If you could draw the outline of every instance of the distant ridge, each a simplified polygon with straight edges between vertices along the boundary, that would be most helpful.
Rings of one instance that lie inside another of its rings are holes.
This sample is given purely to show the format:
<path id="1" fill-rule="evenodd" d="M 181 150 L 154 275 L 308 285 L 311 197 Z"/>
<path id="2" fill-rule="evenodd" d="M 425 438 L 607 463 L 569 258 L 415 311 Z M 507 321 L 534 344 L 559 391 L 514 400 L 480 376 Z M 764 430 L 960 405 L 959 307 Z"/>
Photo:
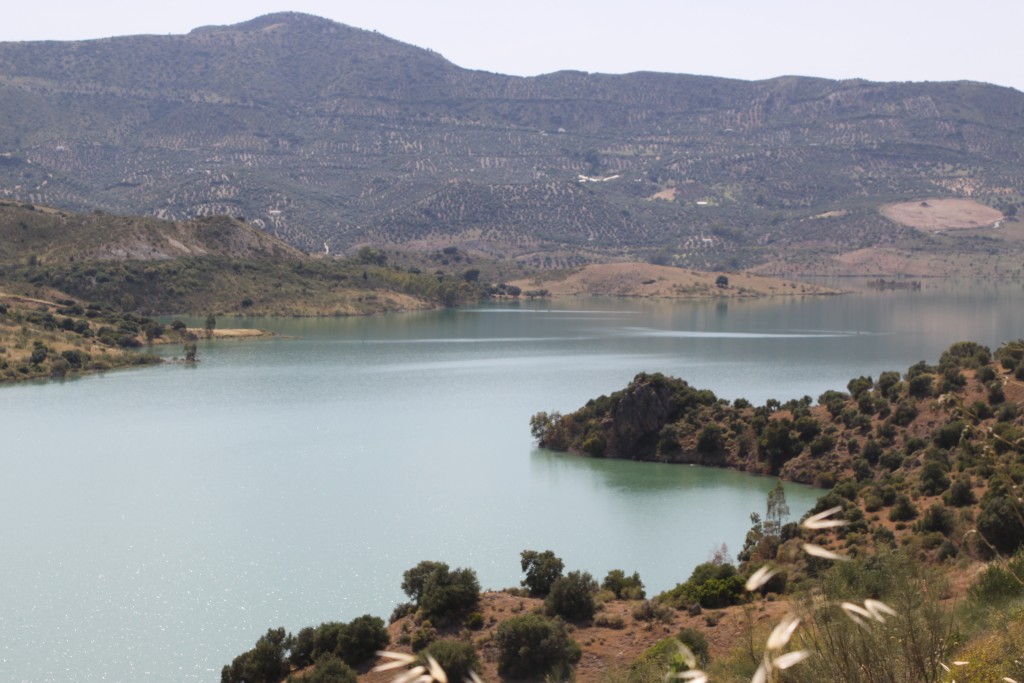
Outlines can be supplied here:
<path id="1" fill-rule="evenodd" d="M 145 214 L 177 220 L 203 215 L 245 216 L 251 224 L 308 251 L 329 243 L 333 254 L 363 243 L 436 246 L 450 243 L 543 265 L 572 265 L 624 254 L 695 267 L 741 267 L 806 253 L 812 256 L 896 245 L 928 250 L 951 249 L 948 241 L 891 223 L 877 209 L 888 202 L 966 196 L 1011 211 L 1024 197 L 1024 93 L 981 83 L 877 83 L 786 76 L 758 82 L 647 72 L 611 75 L 564 71 L 528 78 L 465 70 L 429 50 L 311 15 L 284 11 L 230 26 L 204 26 L 184 35 L 119 37 L 84 42 L 0 43 L 0 197 L 73 209 Z"/>

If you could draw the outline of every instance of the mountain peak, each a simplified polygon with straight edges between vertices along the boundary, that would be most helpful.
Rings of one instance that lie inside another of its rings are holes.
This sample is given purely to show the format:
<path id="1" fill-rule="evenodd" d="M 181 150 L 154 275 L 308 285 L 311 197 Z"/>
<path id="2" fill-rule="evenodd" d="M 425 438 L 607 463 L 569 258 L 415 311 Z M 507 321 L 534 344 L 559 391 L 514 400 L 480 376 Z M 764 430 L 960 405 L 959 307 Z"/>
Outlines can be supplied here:
<path id="1" fill-rule="evenodd" d="M 191 34 L 213 31 L 233 30 L 247 32 L 269 31 L 280 28 L 300 28 L 308 30 L 331 31 L 342 29 L 357 31 L 361 30 L 321 17 L 306 13 L 290 11 L 284 11 L 264 15 L 240 23 L 228 25 L 212 25 L 200 27 L 192 30 Z"/>

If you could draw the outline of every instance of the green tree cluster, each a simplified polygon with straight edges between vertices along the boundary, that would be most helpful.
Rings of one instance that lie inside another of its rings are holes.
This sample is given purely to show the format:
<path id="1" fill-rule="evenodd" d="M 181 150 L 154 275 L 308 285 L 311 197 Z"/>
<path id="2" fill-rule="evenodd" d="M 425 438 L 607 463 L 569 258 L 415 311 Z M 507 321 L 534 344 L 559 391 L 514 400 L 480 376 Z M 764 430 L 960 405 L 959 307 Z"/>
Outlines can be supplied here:
<path id="1" fill-rule="evenodd" d="M 439 624 L 454 622 L 476 609 L 480 595 L 480 587 L 475 571 L 467 568 L 451 570 L 445 562 L 422 561 L 414 567 L 406 571 L 403 576 L 402 589 L 416 605 L 423 618 Z"/>

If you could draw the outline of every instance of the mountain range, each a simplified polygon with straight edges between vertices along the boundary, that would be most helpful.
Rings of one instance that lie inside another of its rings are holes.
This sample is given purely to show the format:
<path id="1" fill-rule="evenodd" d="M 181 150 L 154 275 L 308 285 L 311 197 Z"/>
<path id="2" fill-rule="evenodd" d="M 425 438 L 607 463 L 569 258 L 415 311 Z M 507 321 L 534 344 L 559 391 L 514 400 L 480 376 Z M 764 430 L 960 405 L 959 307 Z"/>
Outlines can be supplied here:
<path id="1" fill-rule="evenodd" d="M 926 250 L 1016 248 L 1016 242 L 991 232 L 957 240 L 894 221 L 879 211 L 885 204 L 948 197 L 969 198 L 1013 216 L 1024 192 L 1024 94 L 1013 89 L 973 82 L 885 83 L 788 77 L 756 82 L 663 73 L 608 75 L 564 71 L 535 77 L 514 77 L 459 68 L 435 52 L 310 15 L 280 12 L 235 25 L 198 28 L 185 35 L 135 36 L 76 42 L 0 43 L 0 197 L 19 202 L 182 220 L 224 214 L 238 217 L 304 250 L 337 253 L 365 244 L 433 249 L 450 244 L 539 266 L 564 266 L 625 255 L 695 267 L 722 268 L 892 246 Z"/>

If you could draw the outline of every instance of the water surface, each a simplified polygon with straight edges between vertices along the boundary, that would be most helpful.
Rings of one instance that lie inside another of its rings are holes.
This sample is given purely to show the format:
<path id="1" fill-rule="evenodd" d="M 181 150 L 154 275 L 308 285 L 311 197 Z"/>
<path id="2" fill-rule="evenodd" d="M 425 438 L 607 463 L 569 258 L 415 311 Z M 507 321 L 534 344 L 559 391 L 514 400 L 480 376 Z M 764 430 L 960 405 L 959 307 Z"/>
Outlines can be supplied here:
<path id="1" fill-rule="evenodd" d="M 842 388 L 851 377 L 934 360 L 953 341 L 971 338 L 990 345 L 1022 335 L 1020 285 L 976 285 L 834 297 L 720 303 L 609 301 L 538 302 L 360 319 L 219 321 L 221 325 L 271 327 L 288 338 L 200 343 L 199 366 L 165 365 L 69 381 L 5 387 L 0 393 L 3 446 L 0 452 L 0 668 L 6 681 L 217 681 L 220 668 L 270 627 L 298 628 L 369 612 L 386 618 L 400 595 L 401 572 L 426 558 L 474 568 L 487 588 L 518 584 L 521 549 L 554 549 L 571 569 L 586 569 L 599 578 L 612 568 L 639 572 L 651 593 L 672 587 L 723 543 L 738 551 L 753 511 L 761 511 L 774 479 L 703 468 L 586 459 L 536 450 L 528 434 L 528 416 L 539 410 L 572 410 L 594 396 L 620 389 L 641 370 L 671 373 L 725 397 L 785 400 Z M 818 491 L 787 484 L 794 516 L 809 508 Z"/>

